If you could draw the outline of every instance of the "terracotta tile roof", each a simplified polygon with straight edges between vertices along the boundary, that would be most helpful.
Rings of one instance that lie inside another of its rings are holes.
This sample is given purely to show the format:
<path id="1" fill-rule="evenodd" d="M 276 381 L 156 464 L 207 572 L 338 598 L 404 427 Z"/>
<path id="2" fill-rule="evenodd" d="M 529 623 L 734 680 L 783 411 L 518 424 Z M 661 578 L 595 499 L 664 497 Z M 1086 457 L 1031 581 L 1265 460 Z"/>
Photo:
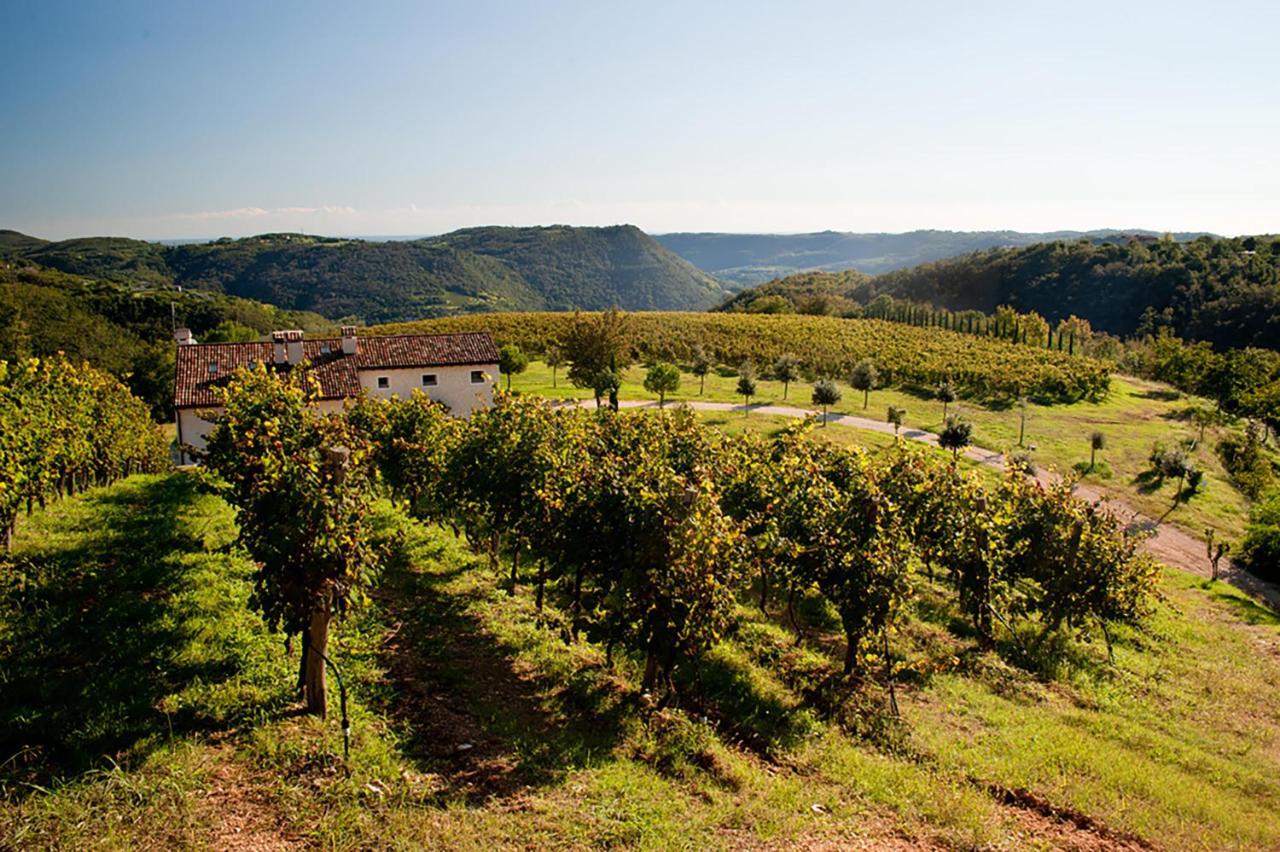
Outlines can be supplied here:
<path id="1" fill-rule="evenodd" d="M 310 372 L 319 380 L 322 399 L 340 399 L 358 395 L 360 391 L 358 371 L 369 370 L 498 363 L 498 353 L 490 335 L 481 331 L 455 334 L 358 337 L 356 356 L 344 355 L 340 338 L 303 340 L 303 357 L 310 362 Z M 273 365 L 273 344 L 269 342 L 184 344 L 177 347 L 174 406 L 180 408 L 216 406 L 215 388 L 226 385 L 235 370 L 251 367 L 260 362 L 281 370 L 287 365 Z"/>
<path id="2" fill-rule="evenodd" d="M 404 368 L 498 363 L 498 350 L 488 332 L 466 332 L 462 333 L 428 335 L 367 336 L 358 338 L 358 365 L 360 369 Z"/>

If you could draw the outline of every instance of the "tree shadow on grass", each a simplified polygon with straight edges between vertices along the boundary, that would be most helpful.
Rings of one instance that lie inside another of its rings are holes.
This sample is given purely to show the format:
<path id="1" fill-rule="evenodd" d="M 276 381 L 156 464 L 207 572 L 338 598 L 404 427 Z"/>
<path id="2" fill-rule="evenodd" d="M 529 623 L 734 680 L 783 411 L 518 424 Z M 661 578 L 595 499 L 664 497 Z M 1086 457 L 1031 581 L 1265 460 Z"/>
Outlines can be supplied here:
<path id="1" fill-rule="evenodd" d="M 176 474 L 165 478 L 139 477 L 50 508 L 21 541 L 0 597 L 0 740 L 0 790 L 12 794 L 102 765 L 105 756 L 120 761 L 175 725 L 157 706 L 161 700 L 195 681 L 225 678 L 235 667 L 234 655 L 207 658 L 181 653 L 190 643 L 183 594 L 189 587 L 195 561 L 183 557 L 204 551 L 203 534 L 182 521 L 182 511 L 198 496 L 193 478 Z"/>
<path id="2" fill-rule="evenodd" d="M 494 796 L 511 796 L 521 788 L 553 783 L 571 770 L 608 755 L 621 737 L 625 717 L 634 712 L 634 698 L 619 679 L 599 664 L 583 663 L 553 675 L 497 638 L 487 619 L 504 616 L 517 623 L 530 617 L 491 582 L 467 581 L 458 567 L 421 571 L 422 553 L 407 552 L 393 559 L 383 577 L 382 596 L 392 617 L 401 623 L 394 640 L 383 645 L 383 658 L 395 688 L 390 713 L 404 729 L 407 753 L 426 769 L 443 774 L 450 782 L 450 792 L 476 804 Z M 569 653 L 550 631 L 545 631 L 545 654 Z M 476 565 L 468 571 L 485 571 Z"/>

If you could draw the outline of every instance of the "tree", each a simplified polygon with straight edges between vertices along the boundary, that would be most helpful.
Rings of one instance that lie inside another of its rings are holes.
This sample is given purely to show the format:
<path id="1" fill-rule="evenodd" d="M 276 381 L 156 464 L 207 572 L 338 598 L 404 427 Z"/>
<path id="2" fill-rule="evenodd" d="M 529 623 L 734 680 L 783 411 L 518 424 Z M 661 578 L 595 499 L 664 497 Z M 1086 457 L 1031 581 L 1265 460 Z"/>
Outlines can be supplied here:
<path id="1" fill-rule="evenodd" d="M 1019 429 L 1018 446 L 1022 448 L 1025 444 L 1025 427 L 1027 415 L 1030 404 L 1026 396 L 1018 396 L 1017 405 L 1019 412 Z"/>
<path id="2" fill-rule="evenodd" d="M 248 342 L 258 340 L 261 335 L 256 329 L 242 324 L 230 319 L 227 319 L 200 335 L 202 342 Z"/>
<path id="3" fill-rule="evenodd" d="M 938 443 L 940 447 L 951 450 L 953 454 L 953 459 L 958 457 L 958 452 L 970 444 L 972 432 L 972 423 L 962 418 L 954 415 L 947 418 L 945 425 L 938 438 Z"/>
<path id="4" fill-rule="evenodd" d="M 507 384 L 507 390 L 510 391 L 512 375 L 523 373 L 527 368 L 529 360 L 527 355 L 516 344 L 509 344 L 502 347 L 499 353 L 499 371 L 506 376 Z"/>
<path id="5" fill-rule="evenodd" d="M 1219 577 L 1219 564 L 1231 549 L 1231 543 L 1225 541 L 1217 542 L 1215 548 L 1216 530 L 1212 528 L 1206 528 L 1206 553 L 1211 565 L 1211 579 L 1216 581 Z"/>
<path id="6" fill-rule="evenodd" d="M 667 393 L 673 393 L 678 390 L 680 382 L 680 372 L 678 367 L 671 363 L 659 362 L 649 368 L 644 381 L 644 388 L 648 391 L 659 395 L 660 408 L 665 407 L 665 397 Z"/>
<path id="7" fill-rule="evenodd" d="M 798 359 L 791 355 L 785 353 L 775 361 L 772 368 L 774 378 L 784 383 L 784 393 L 783 400 L 787 399 L 790 382 L 800 379 L 800 367 Z"/>
<path id="8" fill-rule="evenodd" d="M 897 407 L 890 405 L 887 411 L 887 421 L 894 426 L 895 436 L 896 438 L 899 434 L 900 429 L 903 423 L 906 412 L 904 408 Z"/>
<path id="9" fill-rule="evenodd" d="M 600 371 L 593 376 L 590 385 L 594 393 L 597 409 L 601 406 L 602 397 L 608 396 L 611 410 L 618 410 L 618 402 L 617 395 L 620 388 L 621 378 L 617 371 L 607 368 Z"/>
<path id="10" fill-rule="evenodd" d="M 568 372 L 569 379 L 576 386 L 597 389 L 600 375 L 607 370 L 619 375 L 630 363 L 630 317 L 615 308 L 611 310 L 589 315 L 576 312 L 563 341 L 564 354 L 570 365 Z M 597 404 L 601 396 L 597 392 Z"/>
<path id="11" fill-rule="evenodd" d="M 832 405 L 838 404 L 843 396 L 836 382 L 826 378 L 818 380 L 813 386 L 812 397 L 812 404 L 822 407 L 823 415 L 823 426 L 826 427 L 828 408 Z"/>
<path id="12" fill-rule="evenodd" d="M 950 380 L 946 380 L 939 384 L 936 390 L 936 398 L 943 402 L 944 407 L 943 412 L 943 418 L 944 424 L 947 420 L 948 405 L 957 399 L 957 394 L 954 386 Z"/>
<path id="13" fill-rule="evenodd" d="M 753 369 L 749 364 L 744 364 L 740 371 L 737 387 L 737 394 L 744 396 L 744 406 L 747 414 L 749 414 L 750 399 L 756 394 L 757 387 Z"/>
<path id="14" fill-rule="evenodd" d="M 864 410 L 868 407 L 870 391 L 877 387 L 880 379 L 879 371 L 871 359 L 863 359 L 854 367 L 848 383 L 855 389 L 864 392 Z"/>
<path id="15" fill-rule="evenodd" d="M 695 375 L 699 377 L 700 381 L 699 395 L 703 395 L 705 388 L 705 380 L 706 376 L 711 370 L 713 363 L 709 356 L 699 347 L 695 352 L 691 367 L 691 372 Z"/>
<path id="16" fill-rule="evenodd" d="M 1090 436 L 1091 456 L 1089 466 L 1089 471 L 1093 470 L 1095 466 L 1096 456 L 1097 451 L 1105 448 L 1106 444 L 1106 439 L 1104 434 L 1099 431 L 1093 431 Z"/>
<path id="17" fill-rule="evenodd" d="M 565 362 L 565 357 L 563 352 L 557 345 L 550 345 L 546 350 L 544 357 L 544 362 L 553 370 L 553 389 L 557 387 L 557 376 L 558 368 L 562 366 Z"/>
<path id="18" fill-rule="evenodd" d="M 220 395 L 224 410 L 208 438 L 207 466 L 226 482 L 224 493 L 236 509 L 240 541 L 258 565 L 252 601 L 270 627 L 303 637 L 299 680 L 308 712 L 324 717 L 327 709 L 325 658 L 331 621 L 361 601 L 368 571 L 376 561 L 370 519 L 369 444 L 339 415 L 321 415 L 312 405 L 320 390 L 314 377 L 296 371 L 281 379 L 260 365 L 252 371 L 239 371 Z"/>

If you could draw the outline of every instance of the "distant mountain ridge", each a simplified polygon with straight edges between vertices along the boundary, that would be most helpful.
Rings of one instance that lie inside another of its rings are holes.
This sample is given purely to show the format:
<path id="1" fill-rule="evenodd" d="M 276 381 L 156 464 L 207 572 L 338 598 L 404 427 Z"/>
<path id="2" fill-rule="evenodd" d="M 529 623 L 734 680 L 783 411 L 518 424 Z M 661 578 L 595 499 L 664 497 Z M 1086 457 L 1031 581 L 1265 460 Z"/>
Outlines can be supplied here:
<path id="1" fill-rule="evenodd" d="M 144 286 L 173 286 L 250 298 L 291 310 L 312 311 L 334 319 L 351 319 L 373 323 L 499 310 L 629 309 L 704 310 L 728 295 L 717 280 L 670 252 L 633 225 L 602 227 L 473 228 L 417 240 L 374 241 L 283 233 L 174 245 L 111 237 L 93 237 L 50 242 L 13 231 L 0 231 L 0 261 L 24 261 L 71 274 Z"/>
<path id="2" fill-rule="evenodd" d="M 1122 241 L 1133 235 L 1155 239 L 1160 233 L 1139 229 L 1100 229 L 1088 231 L 1061 231 L 1038 233 L 1011 231 L 959 231 L 919 230 L 901 233 L 864 233 L 829 231 L 797 234 L 669 233 L 655 235 L 656 241 L 702 270 L 722 280 L 729 289 L 737 290 L 802 271 L 837 271 L 854 268 L 871 276 L 989 248 L 1010 247 L 1084 238 L 1094 241 Z M 1178 242 L 1193 239 L 1204 234 L 1187 232 L 1173 235 Z"/>

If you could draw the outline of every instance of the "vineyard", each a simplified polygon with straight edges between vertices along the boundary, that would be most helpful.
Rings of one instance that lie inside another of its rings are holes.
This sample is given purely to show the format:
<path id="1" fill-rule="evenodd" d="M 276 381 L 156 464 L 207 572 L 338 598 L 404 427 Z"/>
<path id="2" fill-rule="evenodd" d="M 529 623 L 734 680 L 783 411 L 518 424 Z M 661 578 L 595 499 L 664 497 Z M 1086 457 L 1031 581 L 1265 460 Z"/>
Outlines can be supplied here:
<path id="1" fill-rule="evenodd" d="M 874 360 L 885 384 L 911 389 L 932 389 L 949 380 L 963 396 L 976 399 L 1011 399 L 1024 395 L 1042 402 L 1066 402 L 1103 397 L 1109 388 L 1110 370 L 1106 363 L 1064 352 L 932 327 L 918 327 L 880 320 L 784 315 L 665 313 L 628 314 L 631 347 L 639 358 L 687 362 L 701 351 L 720 363 L 736 367 L 745 361 L 767 366 L 786 354 L 796 357 L 804 370 L 815 376 L 843 377 L 864 358 Z M 373 328 L 372 334 L 416 333 L 489 330 L 500 345 L 512 343 L 537 354 L 565 339 L 576 316 L 563 313 L 520 313 L 454 317 Z"/>
<path id="2" fill-rule="evenodd" d="M 134 473 L 160 470 L 169 463 L 166 443 L 151 419 L 149 409 L 113 377 L 85 365 L 77 366 L 63 359 L 33 359 L 15 363 L 0 362 L 0 528 L 8 551 L 15 522 L 23 506 L 29 515 L 35 505 L 44 506 L 49 499 L 75 494 L 89 486 L 106 484 Z"/>
<path id="3" fill-rule="evenodd" d="M 1175 846 L 1272 847 L 1280 834 L 1269 813 L 1275 799 L 1273 694 L 1276 664 L 1257 644 L 1274 641 L 1275 619 L 1228 586 L 1158 569 L 1114 516 L 1061 488 L 971 471 L 889 435 L 874 452 L 828 440 L 811 422 L 737 435 L 703 425 L 691 414 L 555 408 L 531 395 L 506 396 L 464 422 L 424 398 L 358 401 L 340 415 L 310 407 L 312 384 L 259 369 L 234 375 L 202 471 L 137 476 L 57 502 L 23 520 L 0 589 L 0 754 L 0 846 L 33 847 L 383 848 L 398 842 L 442 848 L 668 847 L 676 835 L 701 848 L 888 845 L 1021 848 L 1032 838 L 1071 848 L 1139 848 L 1151 837 Z"/>
<path id="4" fill-rule="evenodd" d="M 347 415 L 323 417 L 307 409 L 308 387 L 279 380 L 260 369 L 237 377 L 226 393 L 227 413 L 210 438 L 209 465 L 230 483 L 229 500 L 241 510 L 242 540 L 264 567 L 256 599 L 269 621 L 302 638 L 301 671 L 311 667 L 307 647 L 326 648 L 328 620 L 357 598 L 366 566 L 372 561 L 363 519 L 373 476 L 380 476 L 419 518 L 460 526 L 497 572 L 502 555 L 510 558 L 509 592 L 530 581 L 539 613 L 570 640 L 584 636 L 604 646 L 609 660 L 618 646 L 645 660 L 641 691 L 673 694 L 672 676 L 681 663 L 699 658 L 730 628 L 737 601 L 755 587 L 763 611 L 773 590 L 785 590 L 789 611 L 797 595 L 818 592 L 840 621 L 845 639 L 843 673 L 867 675 L 873 659 L 889 666 L 891 635 L 898 615 L 911 604 L 914 575 L 946 575 L 975 636 L 989 649 L 1001 638 L 1034 636 L 1037 647 L 1059 631 L 1086 631 L 1141 619 L 1152 606 L 1157 569 L 1114 515 L 1072 497 L 1069 483 L 1047 489 L 1014 473 L 993 490 L 949 464 L 900 444 L 886 456 L 805 440 L 805 424 L 771 440 L 729 438 L 703 426 L 688 412 L 654 417 L 555 409 L 536 399 L 500 396 L 496 406 L 460 421 L 420 394 L 407 401 L 361 400 Z M 323 666 L 307 682 L 308 704 L 323 713 Z M 335 468 L 324 447 L 343 446 L 342 468 Z"/>

